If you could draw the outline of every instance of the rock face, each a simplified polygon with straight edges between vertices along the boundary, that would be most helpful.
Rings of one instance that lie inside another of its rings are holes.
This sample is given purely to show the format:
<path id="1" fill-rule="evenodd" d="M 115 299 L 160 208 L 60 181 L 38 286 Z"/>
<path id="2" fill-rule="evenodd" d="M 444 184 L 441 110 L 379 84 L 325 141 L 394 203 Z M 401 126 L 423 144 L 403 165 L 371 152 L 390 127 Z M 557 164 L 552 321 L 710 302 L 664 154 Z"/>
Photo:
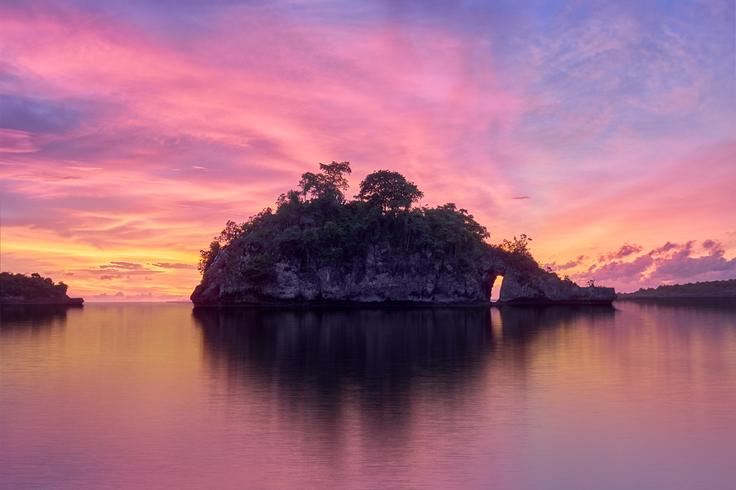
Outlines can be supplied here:
<path id="1" fill-rule="evenodd" d="M 564 281 L 536 266 L 530 269 L 528 262 L 522 265 L 510 254 L 491 247 L 470 270 L 459 270 L 432 256 L 416 254 L 408 255 L 396 253 L 388 247 L 375 246 L 363 257 L 357 257 L 352 264 L 340 267 L 330 266 L 315 268 L 304 268 L 297 263 L 277 262 L 269 276 L 249 280 L 246 270 L 250 259 L 249 255 L 223 249 L 215 259 L 192 294 L 190 299 L 197 305 L 256 305 L 346 302 L 367 303 L 400 302 L 426 304 L 489 304 L 491 291 L 497 276 L 504 276 L 499 302 L 506 303 L 610 304 L 616 296 L 613 288 L 580 287 L 569 281 Z"/>
<path id="2" fill-rule="evenodd" d="M 520 276 L 512 271 L 508 271 L 504 278 L 499 297 L 499 301 L 503 303 L 530 304 L 610 304 L 615 298 L 615 288 L 597 287 L 592 286 L 586 287 L 581 287 L 569 281 L 563 281 L 552 274 L 547 273 L 537 274 L 530 276 Z"/>

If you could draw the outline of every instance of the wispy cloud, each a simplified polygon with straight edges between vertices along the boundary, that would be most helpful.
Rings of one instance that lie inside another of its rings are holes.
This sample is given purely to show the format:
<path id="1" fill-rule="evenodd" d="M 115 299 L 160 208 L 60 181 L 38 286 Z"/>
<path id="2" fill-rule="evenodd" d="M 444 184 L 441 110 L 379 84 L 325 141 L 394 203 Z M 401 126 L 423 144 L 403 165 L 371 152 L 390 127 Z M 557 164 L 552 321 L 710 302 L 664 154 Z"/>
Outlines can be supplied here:
<path id="1" fill-rule="evenodd" d="M 369 3 L 254 3 L 126 2 L 114 0 L 93 6 L 88 2 L 47 2 L 43 7 L 13 2 L 0 5 L 0 39 L 4 48 L 0 69 L 0 190 L 3 200 L 3 267 L 18 271 L 51 270 L 84 293 L 185 297 L 197 281 L 197 252 L 228 218 L 241 220 L 268 205 L 297 181 L 300 173 L 320 161 L 348 159 L 354 164 L 353 185 L 372 169 L 392 167 L 405 173 L 425 191 L 427 205 L 451 201 L 471 210 L 496 239 L 524 232 L 533 236 L 537 258 L 571 273 L 589 263 L 578 258 L 605 256 L 608 264 L 633 262 L 665 236 L 681 244 L 693 238 L 722 237 L 736 198 L 732 190 L 736 142 L 733 138 L 733 2 L 643 6 L 636 3 L 592 4 L 582 10 L 569 3 L 538 8 L 494 2 L 485 5 Z M 680 266 L 662 270 L 669 277 L 689 273 L 695 266 L 683 259 Z M 720 239 L 724 262 L 736 252 L 736 239 Z M 140 270 L 116 266 L 116 273 L 91 273 L 115 262 L 139 264 Z M 617 267 L 635 275 L 646 259 L 634 266 L 611 266 L 602 273 L 613 276 Z"/>
<path id="2" fill-rule="evenodd" d="M 569 270 L 575 268 L 579 266 L 586 260 L 586 256 L 580 254 L 576 259 L 560 264 L 554 262 L 550 263 L 544 265 L 544 268 L 556 272 L 560 272 Z"/>
<path id="3" fill-rule="evenodd" d="M 192 264 L 178 263 L 154 263 L 153 266 L 165 269 L 194 269 L 197 267 Z"/>

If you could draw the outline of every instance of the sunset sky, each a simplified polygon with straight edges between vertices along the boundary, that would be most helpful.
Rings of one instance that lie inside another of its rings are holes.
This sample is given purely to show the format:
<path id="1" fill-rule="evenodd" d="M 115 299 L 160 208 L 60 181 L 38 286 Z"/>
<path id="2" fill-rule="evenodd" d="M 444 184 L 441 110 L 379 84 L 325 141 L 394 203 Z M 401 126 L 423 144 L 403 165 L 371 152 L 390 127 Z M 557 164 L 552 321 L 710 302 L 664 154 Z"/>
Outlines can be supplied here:
<path id="1" fill-rule="evenodd" d="M 493 243 L 523 232 L 533 237 L 532 250 L 537 260 L 580 282 L 591 278 L 624 291 L 660 284 L 736 277 L 736 17 L 733 0 L 693 2 L 644 1 L 618 2 L 466 2 L 408 1 L 364 2 L 92 1 L 0 1 L 0 251 L 3 271 L 40 273 L 70 283 L 70 294 L 91 299 L 186 299 L 198 281 L 197 256 L 229 218 L 240 221 L 274 203 L 277 195 L 295 186 L 302 172 L 315 169 L 319 161 L 350 160 L 353 190 L 369 171 L 385 168 L 400 171 L 424 190 L 426 206 L 452 202 L 470 210 L 490 231 Z"/>

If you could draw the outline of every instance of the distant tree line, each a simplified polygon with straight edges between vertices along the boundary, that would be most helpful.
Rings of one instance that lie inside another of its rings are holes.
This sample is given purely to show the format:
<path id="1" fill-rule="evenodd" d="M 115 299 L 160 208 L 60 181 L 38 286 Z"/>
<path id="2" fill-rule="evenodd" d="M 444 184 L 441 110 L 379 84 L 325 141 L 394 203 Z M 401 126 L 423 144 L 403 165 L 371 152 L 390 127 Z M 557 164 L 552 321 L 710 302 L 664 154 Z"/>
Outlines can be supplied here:
<path id="1" fill-rule="evenodd" d="M 55 283 L 51 278 L 43 277 L 37 273 L 29 275 L 0 272 L 0 297 L 5 298 L 42 299 L 66 298 L 68 286 L 64 282 Z"/>
<path id="2" fill-rule="evenodd" d="M 397 172 L 381 170 L 371 173 L 360 183 L 358 192 L 351 201 L 345 197 L 348 189 L 347 175 L 351 173 L 350 162 L 333 162 L 319 165 L 319 172 L 307 172 L 302 175 L 297 188 L 279 196 L 275 209 L 267 208 L 243 223 L 228 221 L 224 229 L 201 254 L 199 270 L 205 273 L 225 248 L 249 257 L 243 269 L 247 279 L 252 281 L 265 280 L 272 274 L 275 262 L 285 260 L 316 269 L 327 265 L 351 267 L 354 260 L 362 260 L 379 246 L 390 246 L 393 251 L 409 255 L 422 254 L 461 270 L 476 265 L 479 255 L 488 249 L 488 232 L 468 211 L 450 203 L 434 207 L 414 207 L 423 194 L 416 185 Z M 527 247 L 531 238 L 523 235 L 511 241 L 505 240 L 499 248 L 535 264 Z"/>
<path id="3" fill-rule="evenodd" d="M 723 297 L 732 298 L 736 298 L 736 279 L 730 279 L 728 280 L 720 280 L 668 285 L 661 285 L 655 288 L 642 288 L 632 293 L 625 293 L 618 295 L 623 298 L 718 298 Z"/>

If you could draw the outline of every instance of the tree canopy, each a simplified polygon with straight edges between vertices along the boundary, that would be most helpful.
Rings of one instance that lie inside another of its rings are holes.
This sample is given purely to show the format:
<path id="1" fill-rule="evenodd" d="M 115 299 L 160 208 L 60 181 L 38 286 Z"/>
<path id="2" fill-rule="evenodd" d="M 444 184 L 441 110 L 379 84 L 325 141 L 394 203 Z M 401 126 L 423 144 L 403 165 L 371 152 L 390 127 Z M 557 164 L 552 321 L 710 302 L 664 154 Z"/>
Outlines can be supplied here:
<path id="1" fill-rule="evenodd" d="M 414 183 L 407 180 L 404 176 L 397 172 L 386 170 L 380 170 L 370 174 L 361 182 L 359 192 L 356 198 L 369 204 L 378 207 L 384 212 L 396 212 L 402 210 L 406 211 L 410 208 L 412 204 L 422 198 L 423 194 Z"/>
<path id="2" fill-rule="evenodd" d="M 518 238 L 515 235 L 512 240 L 504 239 L 498 247 L 509 253 L 531 258 L 530 245 L 532 238 L 522 233 Z"/>
<path id="3" fill-rule="evenodd" d="M 332 162 L 328 164 L 319 163 L 320 173 L 307 172 L 303 174 L 299 183 L 300 194 L 305 198 L 309 197 L 322 200 L 333 201 L 339 204 L 344 203 L 344 191 L 348 189 L 348 184 L 345 174 L 350 174 L 351 170 L 349 162 Z"/>
<path id="4" fill-rule="evenodd" d="M 201 250 L 200 271 L 204 273 L 222 256 L 227 260 L 240 260 L 238 267 L 250 281 L 266 280 L 274 271 L 276 262 L 296 263 L 302 268 L 317 270 L 323 266 L 344 266 L 346 270 L 379 247 L 389 247 L 393 252 L 418 257 L 431 257 L 460 271 L 476 266 L 480 256 L 488 250 L 488 232 L 468 211 L 450 203 L 434 207 L 411 207 L 424 195 L 417 186 L 398 172 L 382 170 L 369 174 L 360 184 L 355 200 L 345 200 L 345 193 L 348 188 L 347 176 L 351 173 L 349 162 L 333 162 L 329 164 L 320 164 L 318 172 L 307 172 L 302 175 L 296 190 L 291 190 L 278 197 L 275 210 L 268 208 L 242 223 L 229 221 L 222 233 L 213 240 L 208 250 Z M 528 247 L 529 238 L 523 235 L 512 242 L 506 241 L 499 247 L 522 258 L 529 256 Z"/>

